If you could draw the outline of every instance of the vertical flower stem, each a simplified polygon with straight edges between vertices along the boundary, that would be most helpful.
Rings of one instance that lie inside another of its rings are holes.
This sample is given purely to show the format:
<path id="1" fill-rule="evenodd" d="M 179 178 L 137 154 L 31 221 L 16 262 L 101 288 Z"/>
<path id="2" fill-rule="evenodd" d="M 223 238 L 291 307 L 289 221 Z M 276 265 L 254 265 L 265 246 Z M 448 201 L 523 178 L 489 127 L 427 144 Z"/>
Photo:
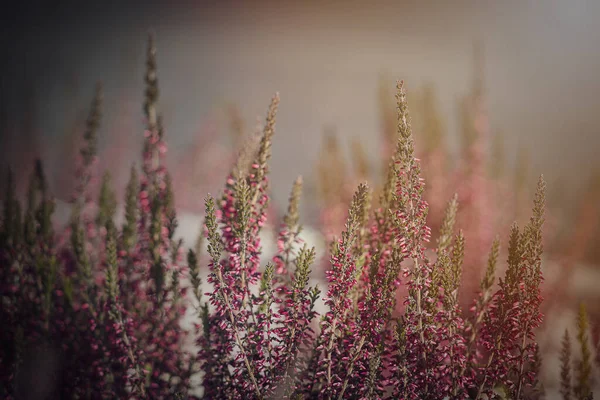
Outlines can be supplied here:
<path id="1" fill-rule="evenodd" d="M 422 355 L 425 367 L 425 373 L 426 377 L 424 390 L 426 394 L 428 391 L 428 381 L 427 352 L 425 348 L 425 339 L 424 335 L 423 326 L 421 299 L 422 295 L 420 285 L 421 287 L 421 275 L 419 271 L 416 279 L 417 289 L 416 304 L 417 302 L 417 312 L 419 316 L 418 321 L 418 326 L 420 338 L 422 344 L 424 348 L 423 349 Z M 418 259 L 415 257 L 413 258 L 415 270 L 418 271 L 418 265 L 419 267 Z"/>
<path id="2" fill-rule="evenodd" d="M 523 375 L 524 365 L 525 365 L 523 357 L 527 337 L 527 333 L 529 322 L 530 321 L 528 321 L 525 326 L 523 338 L 521 345 L 521 349 L 520 347 L 521 353 L 519 359 L 520 366 L 519 369 L 517 393 L 515 399 L 515 400 L 519 400 L 520 398 L 523 385 L 523 378 L 522 380 Z"/>
<path id="3" fill-rule="evenodd" d="M 348 384 L 348 382 L 352 373 L 354 364 L 360 355 L 360 353 L 365 342 L 365 336 L 362 336 L 356 348 L 355 353 L 351 360 L 346 377 L 343 383 L 342 389 L 339 395 L 338 396 L 338 400 L 342 400 L 343 396 Z"/>
<path id="4" fill-rule="evenodd" d="M 243 345 L 236 327 L 235 319 L 229 297 L 222 288 L 225 284 L 222 274 L 221 269 L 218 269 L 218 277 L 220 285 L 219 290 L 225 301 L 227 308 L 228 314 L 236 342 L 241 352 L 247 369 L 249 374 L 250 379 L 254 387 L 257 398 L 262 400 L 262 396 L 256 379 L 254 375 L 253 370 L 248 359 L 247 354 Z"/>

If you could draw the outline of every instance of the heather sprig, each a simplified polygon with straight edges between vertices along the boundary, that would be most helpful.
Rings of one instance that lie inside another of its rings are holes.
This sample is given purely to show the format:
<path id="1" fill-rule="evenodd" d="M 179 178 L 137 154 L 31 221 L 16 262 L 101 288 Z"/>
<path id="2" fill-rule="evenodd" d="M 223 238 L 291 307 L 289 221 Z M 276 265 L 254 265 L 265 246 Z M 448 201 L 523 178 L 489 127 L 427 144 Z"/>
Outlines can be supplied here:
<path id="1" fill-rule="evenodd" d="M 276 349 L 278 356 L 274 366 L 275 376 L 281 376 L 280 385 L 285 395 L 290 395 L 295 391 L 301 391 L 301 381 L 297 380 L 303 371 L 302 367 L 305 360 L 301 356 L 301 351 L 307 351 L 314 337 L 311 323 L 317 314 L 314 310 L 315 303 L 320 293 L 319 287 L 308 287 L 310 268 L 315 259 L 315 248 L 309 249 L 305 245 L 299 252 L 294 262 L 295 269 L 291 283 L 291 287 L 284 284 L 276 288 L 281 298 L 280 305 L 277 317 L 279 325 L 275 330 L 280 345 Z"/>
<path id="2" fill-rule="evenodd" d="M 261 140 L 248 174 L 243 174 L 242 158 L 247 157 L 247 153 L 241 152 L 238 168 L 228 177 L 218 216 L 213 199 L 209 197 L 206 202 L 206 225 L 208 232 L 208 250 L 212 260 L 209 281 L 214 287 L 214 291 L 210 293 L 210 301 L 216 308 L 216 314 L 205 318 L 221 321 L 218 329 L 205 330 L 204 344 L 209 337 L 221 340 L 228 340 L 236 344 L 240 357 L 229 355 L 233 349 L 230 345 L 218 349 L 219 353 L 231 360 L 235 372 L 228 387 L 221 388 L 232 395 L 241 396 L 249 391 L 258 398 L 263 398 L 259 384 L 259 375 L 254 372 L 265 362 L 267 348 L 271 347 L 263 333 L 265 327 L 270 330 L 271 321 L 256 315 L 259 301 L 264 301 L 263 297 L 252 296 L 250 288 L 259 281 L 258 260 L 260 253 L 260 244 L 259 233 L 266 219 L 268 172 L 267 162 L 270 157 L 271 139 L 274 133 L 276 112 L 279 99 L 276 94 L 271 102 Z M 219 385 L 220 378 L 225 372 L 221 367 L 208 365 L 209 370 L 214 372 L 205 376 L 205 386 L 213 387 Z M 270 287 L 270 280 L 263 281 L 265 288 Z M 218 233 L 219 224 L 222 228 L 222 233 Z M 222 251 L 227 255 L 221 260 Z"/>
<path id="3" fill-rule="evenodd" d="M 100 193 L 98 203 L 98 210 L 95 223 L 99 227 L 107 227 L 107 225 L 112 225 L 114 221 L 114 217 L 116 212 L 117 202 L 115 193 L 111 186 L 111 180 L 110 173 L 106 172 L 105 173 L 102 178 Z"/>
<path id="4" fill-rule="evenodd" d="M 106 288 L 107 304 L 109 319 L 114 325 L 112 327 L 117 337 L 114 342 L 120 349 L 124 353 L 120 361 L 124 361 L 127 356 L 126 366 L 134 371 L 134 376 L 131 380 L 132 390 L 132 395 L 146 396 L 144 381 L 145 381 L 144 374 L 141 369 L 141 365 L 140 361 L 135 353 L 135 349 L 130 338 L 132 325 L 130 321 L 126 321 L 123 316 L 124 311 L 119 302 L 119 260 L 117 254 L 117 244 L 115 234 L 115 229 L 109 224 L 106 240 L 106 279 L 105 284 Z"/>
<path id="5" fill-rule="evenodd" d="M 496 293 L 482 329 L 487 357 L 481 376 L 478 392 L 478 397 L 483 393 L 485 385 L 504 385 L 512 396 L 520 399 L 525 388 L 532 386 L 533 378 L 526 370 L 527 363 L 532 360 L 535 353 L 534 330 L 541 325 L 542 317 L 540 310 L 541 299 L 540 288 L 542 280 L 541 269 L 542 239 L 541 234 L 544 218 L 544 206 L 545 182 L 541 176 L 534 201 L 533 214 L 529 222 L 521 232 L 515 222 L 511 230 L 509 245 L 508 267 L 504 280 L 500 280 L 499 289 Z"/>
<path id="6" fill-rule="evenodd" d="M 442 280 L 443 295 L 442 306 L 442 312 L 439 317 L 443 325 L 446 329 L 441 336 L 445 341 L 442 346 L 443 351 L 448 353 L 447 363 L 449 368 L 441 374 L 448 380 L 446 384 L 452 396 L 464 396 L 464 391 L 467 384 L 467 377 L 464 376 L 464 370 L 468 360 L 466 353 L 466 341 L 463 335 L 464 327 L 465 323 L 460 310 L 458 298 L 458 292 L 460 284 L 465 250 L 465 240 L 461 230 L 456 236 L 450 259 L 449 267 Z"/>
<path id="7" fill-rule="evenodd" d="M 321 332 L 319 340 L 322 344 L 323 357 L 319 364 L 319 369 L 315 376 L 317 378 L 324 377 L 324 382 L 320 391 L 322 396 L 332 396 L 338 385 L 340 377 L 336 375 L 336 371 L 332 372 L 333 362 L 334 344 L 337 338 L 338 332 L 351 327 L 346 325 L 352 322 L 345 319 L 347 311 L 351 304 L 348 294 L 356 283 L 356 260 L 351 251 L 354 243 L 357 238 L 360 221 L 361 209 L 367 200 L 368 188 L 365 184 L 360 184 L 353 198 L 345 228 L 340 239 L 335 243 L 333 252 L 331 256 L 331 270 L 327 271 L 329 286 L 325 303 L 330 309 L 323 317 L 321 324 Z"/>
<path id="8" fill-rule="evenodd" d="M 86 173 L 85 169 L 90 167 L 94 161 L 98 151 L 97 148 L 97 133 L 102 115 L 103 92 L 102 85 L 98 83 L 95 90 L 95 94 L 91 105 L 90 110 L 86 124 L 86 129 L 84 134 L 85 146 L 80 150 L 84 172 L 80 176 L 82 180 L 82 190 L 89 182 L 90 177 Z"/>
<path id="9" fill-rule="evenodd" d="M 480 283 L 480 290 L 471 308 L 472 316 L 465 321 L 465 335 L 467 338 L 467 361 L 473 365 L 477 362 L 478 354 L 484 345 L 481 341 L 484 340 L 479 333 L 480 329 L 488 314 L 493 294 L 492 290 L 493 288 L 500 250 L 500 241 L 498 237 L 494 240 L 488 259 L 485 274 Z"/>
<path id="10" fill-rule="evenodd" d="M 396 185 L 396 194 L 398 206 L 395 217 L 396 232 L 403 258 L 411 264 L 403 271 L 407 279 L 408 296 L 405 301 L 406 311 L 403 317 L 407 346 L 413 349 L 406 358 L 409 375 L 408 379 L 410 387 L 407 392 L 413 396 L 425 395 L 435 390 L 433 386 L 437 353 L 433 347 L 437 328 L 433 323 L 434 316 L 428 310 L 428 303 L 435 300 L 430 296 L 432 266 L 424 253 L 424 244 L 429 241 L 430 231 L 426 224 L 427 204 L 422 198 L 424 187 L 421 177 L 419 163 L 415 158 L 413 141 L 406 97 L 402 82 L 398 82 L 397 88 L 398 134 L 397 154 L 398 178 Z"/>
<path id="11" fill-rule="evenodd" d="M 202 280 L 200 277 L 199 264 L 197 254 L 193 249 L 189 249 L 187 255 L 187 265 L 189 269 L 190 275 L 190 281 L 192 290 L 194 297 L 198 302 L 199 307 L 202 302 L 202 297 L 201 288 Z"/>
<path id="12" fill-rule="evenodd" d="M 561 354 L 560 357 L 561 366 L 560 379 L 561 387 L 560 392 L 564 400 L 570 400 L 573 393 L 571 371 L 572 367 L 571 354 L 571 343 L 569 334 L 568 329 L 566 329 L 562 340 Z"/>
<path id="13" fill-rule="evenodd" d="M 99 229 L 104 226 L 94 224 L 94 218 L 90 214 L 93 201 L 90 192 L 90 184 L 95 177 L 93 167 L 97 160 L 97 136 L 102 114 L 103 92 L 101 84 L 97 84 L 94 96 L 86 123 L 86 129 L 83 136 L 84 144 L 80 151 L 81 159 L 76 169 L 76 184 L 73 199 L 70 224 L 70 244 L 75 266 L 79 276 L 79 284 L 84 295 L 85 304 L 92 307 L 96 306 L 94 278 L 95 268 L 101 253 L 94 244 L 98 245 L 96 238 Z M 100 212 L 106 212 L 106 205 L 102 204 L 103 208 Z M 107 189 L 108 181 L 106 185 L 103 189 Z"/>
<path id="14" fill-rule="evenodd" d="M 298 177 L 294 182 L 289 199 L 287 212 L 283 219 L 283 224 L 278 236 L 277 244 L 278 250 L 273 260 L 277 268 L 277 275 L 285 275 L 289 273 L 289 266 L 294 254 L 294 247 L 302 243 L 300 236 L 302 228 L 299 222 L 299 205 L 303 182 L 302 178 Z"/>
<path id="15" fill-rule="evenodd" d="M 458 207 L 458 195 L 455 194 L 449 202 L 448 202 L 444 218 L 442 223 L 437 241 L 437 251 L 440 252 L 445 250 L 449 248 L 452 240 Z"/>
<path id="16" fill-rule="evenodd" d="M 517 337 L 521 339 L 516 375 L 516 398 L 519 399 L 525 386 L 532 386 L 534 379 L 526 371 L 525 366 L 535 355 L 536 344 L 533 342 L 535 329 L 541 325 L 543 316 L 540 310 L 542 300 L 541 291 L 542 278 L 541 265 L 541 257 L 543 252 L 542 231 L 544 221 L 545 195 L 546 184 L 542 175 L 538 182 L 538 186 L 534 199 L 533 214 L 525 228 L 523 239 L 525 243 L 523 244 L 525 271 L 523 271 L 525 288 L 524 298 L 521 302 L 522 322 L 524 327 Z"/>
<path id="17" fill-rule="evenodd" d="M 72 199 L 75 205 L 76 213 L 81 212 L 83 208 L 91 199 L 88 191 L 90 183 L 94 177 L 92 169 L 97 160 L 98 147 L 97 142 L 98 129 L 99 129 L 102 116 L 103 94 L 102 86 L 99 82 L 96 86 L 94 96 L 89 111 L 88 117 L 86 123 L 86 128 L 83 136 L 84 140 L 84 145 L 80 151 L 81 160 L 76 170 L 76 184 Z"/>
<path id="18" fill-rule="evenodd" d="M 206 213 L 207 217 L 206 224 L 208 230 L 209 252 L 211 259 L 211 275 L 208 281 L 214 285 L 214 291 L 210 294 L 211 302 L 217 308 L 216 312 L 218 317 L 223 317 L 219 328 L 230 334 L 230 340 L 237 345 L 243 364 L 244 372 L 239 371 L 232 377 L 234 386 L 238 390 L 248 389 L 248 387 L 242 374 L 247 376 L 250 381 L 250 387 L 254 392 L 257 398 L 262 398 L 261 392 L 256 377 L 254 368 L 250 363 L 249 355 L 244 343 L 240 327 L 244 327 L 244 321 L 239 318 L 240 311 L 239 306 L 241 302 L 240 295 L 232 290 L 232 276 L 224 270 L 220 260 L 222 249 L 221 238 L 217 230 L 214 201 L 210 196 L 206 200 Z M 247 195 L 247 185 L 244 191 Z"/>

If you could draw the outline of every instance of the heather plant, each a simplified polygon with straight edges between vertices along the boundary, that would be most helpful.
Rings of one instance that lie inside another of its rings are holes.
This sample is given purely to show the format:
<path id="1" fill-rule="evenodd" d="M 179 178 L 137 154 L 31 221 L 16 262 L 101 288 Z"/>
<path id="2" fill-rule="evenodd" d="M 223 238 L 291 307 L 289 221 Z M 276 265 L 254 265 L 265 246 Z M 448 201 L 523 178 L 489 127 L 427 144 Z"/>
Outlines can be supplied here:
<path id="1" fill-rule="evenodd" d="M 539 380 L 541 360 L 535 334 L 542 321 L 541 298 L 545 181 L 540 177 L 534 199 L 532 216 L 522 229 L 515 222 L 509 234 L 505 276 L 495 284 L 500 258 L 501 239 L 491 241 L 486 269 L 470 311 L 460 308 L 461 281 L 469 250 L 460 217 L 461 196 L 449 196 L 433 243 L 421 166 L 416 154 L 404 82 L 397 82 L 395 146 L 387 162 L 385 182 L 375 194 L 367 183 L 357 184 L 338 237 L 332 235 L 323 299 L 326 310 L 317 312 L 321 289 L 311 283 L 310 275 L 316 259 L 315 250 L 303 244 L 299 207 L 303 182 L 299 177 L 292 186 L 287 211 L 279 225 L 276 254 L 263 266 L 261 233 L 270 216 L 269 165 L 280 95 L 273 96 L 259 139 L 249 138 L 228 174 L 221 195 L 204 197 L 204 236 L 183 255 L 183 242 L 176 237 L 178 223 L 173 180 L 165 165 L 166 135 L 159 110 L 156 50 L 151 37 L 147 53 L 144 145 L 140 170 L 133 165 L 125 192 L 123 225 L 116 224 L 116 196 L 109 174 L 99 175 L 97 151 L 101 129 L 102 89 L 98 86 L 90 110 L 76 170 L 71 219 L 65 228 L 52 225 L 53 203 L 41 162 L 35 164 L 24 206 L 17 200 L 14 175 L 9 171 L 0 234 L 1 335 L 0 392 L 3 398 L 29 398 L 28 381 L 34 376 L 47 376 L 50 384 L 43 396 L 54 398 L 140 398 L 291 399 L 431 399 L 542 398 L 544 389 Z M 563 396 L 591 397 L 592 356 L 585 309 L 580 310 L 577 338 L 582 355 L 575 374 L 571 374 L 570 341 L 565 337 L 562 382 Z M 192 333 L 182 329 L 181 319 L 191 306 L 199 321 Z M 208 279 L 201 280 L 203 241 L 207 243 Z M 37 355 L 52 354 L 55 365 L 50 370 L 34 369 L 44 367 Z M 191 377 L 198 372 L 201 382 L 200 393 L 192 393 Z M 197 350 L 185 350 L 182 343 L 191 335 L 196 340 Z M 90 187 L 101 175 L 99 195 L 92 195 Z"/>
<path id="2" fill-rule="evenodd" d="M 373 219 L 369 217 L 369 188 L 361 183 L 353 197 L 343 232 L 332 244 L 325 303 L 328 307 L 316 330 L 311 328 L 317 291 L 306 287 L 307 262 L 314 257 L 304 248 L 296 253 L 296 273 L 291 277 L 284 261 L 290 257 L 289 247 L 295 219 L 286 218 L 276 259 L 278 266 L 269 263 L 259 274 L 255 257 L 259 245 L 257 233 L 264 222 L 266 171 L 278 97 L 272 101 L 260 147 L 249 174 L 229 177 L 219 210 L 210 196 L 206 202 L 206 223 L 208 234 L 212 290 L 208 295 L 213 311 L 203 310 L 204 334 L 200 340 L 205 394 L 210 397 L 253 398 L 454 398 L 493 396 L 497 388 L 502 387 L 511 397 L 521 398 L 533 390 L 539 365 L 533 331 L 540 325 L 541 241 L 545 183 L 540 179 L 534 205 L 534 215 L 521 233 L 515 225 L 509 247 L 509 269 L 498 290 L 490 294 L 500 244 L 494 242 L 487 275 L 482 284 L 481 298 L 476 304 L 477 315 L 467 324 L 458 304 L 460 273 L 464 257 L 464 238 L 460 232 L 454 237 L 454 224 L 458 205 L 455 197 L 449 204 L 435 258 L 431 260 L 424 252 L 431 233 L 426 223 L 427 204 L 422 198 L 424 186 L 416 158 L 403 85 L 398 85 L 398 144 L 389 169 L 390 181 L 382 195 Z M 395 292 L 403 279 L 407 291 L 403 315 L 395 315 Z M 298 187 L 296 183 L 291 198 L 289 215 L 295 215 Z M 305 335 L 296 342 L 289 342 L 302 331 Z M 298 308 L 298 297 L 304 298 L 304 307 Z M 283 363 L 277 360 L 292 349 Z M 251 285 L 259 286 L 258 294 L 252 292 Z"/>
<path id="3" fill-rule="evenodd" d="M 26 210 L 23 216 L 14 191 L 10 190 L 4 204 L 5 215 L 2 225 L 3 304 L 2 323 L 10 329 L 4 330 L 2 359 L 3 397 L 29 398 L 26 383 L 36 372 L 22 366 L 28 363 L 35 365 L 36 359 L 22 360 L 22 354 L 35 354 L 41 349 L 48 348 L 59 372 L 45 396 L 65 398 L 147 397 L 168 398 L 177 393 L 186 394 L 193 358 L 181 350 L 181 338 L 185 335 L 178 323 L 184 311 L 185 289 L 179 285 L 181 244 L 172 237 L 177 223 L 169 180 L 161 160 L 166 149 L 162 141 L 162 129 L 156 109 L 157 96 L 155 50 L 151 40 L 148 51 L 147 85 L 145 111 L 148 120 L 143 169 L 140 180 L 134 168 L 127 190 L 125 223 L 121 231 L 114 222 L 116 199 L 107 174 L 103 176 L 99 198 L 95 201 L 91 192 L 92 183 L 96 180 L 98 137 L 101 119 L 102 97 L 101 86 L 97 88 L 87 121 L 75 176 L 75 189 L 71 199 L 72 213 L 68 226 L 56 233 L 50 219 L 55 203 L 49 194 L 41 163 L 37 163 L 29 185 Z M 10 175 L 9 186 L 14 187 L 14 179 Z M 53 371 L 36 371 L 47 374 Z"/>

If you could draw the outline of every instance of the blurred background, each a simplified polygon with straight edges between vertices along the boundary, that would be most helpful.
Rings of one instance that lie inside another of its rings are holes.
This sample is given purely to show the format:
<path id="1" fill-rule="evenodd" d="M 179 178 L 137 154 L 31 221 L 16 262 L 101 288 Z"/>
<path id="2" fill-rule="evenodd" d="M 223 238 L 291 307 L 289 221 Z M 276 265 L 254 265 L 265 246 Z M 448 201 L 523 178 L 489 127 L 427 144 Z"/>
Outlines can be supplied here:
<path id="1" fill-rule="evenodd" d="M 63 160 L 57 154 L 82 112 L 84 117 L 97 80 L 105 85 L 104 147 L 110 145 L 108 137 L 139 144 L 146 32 L 153 30 L 157 36 L 162 112 L 173 158 L 188 148 L 230 103 L 238 107 L 245 123 L 253 129 L 256 115 L 263 115 L 273 91 L 282 93 L 279 123 L 279 140 L 275 141 L 273 178 L 277 197 L 285 199 L 288 185 L 297 174 L 308 175 L 317 158 L 324 126 L 334 124 L 340 136 L 360 139 L 375 158 L 379 130 L 377 88 L 382 73 L 390 86 L 398 79 L 406 79 L 409 90 L 430 82 L 435 88 L 439 110 L 445 120 L 451 148 L 457 150 L 458 117 L 457 100 L 468 91 L 474 74 L 473 43 L 483 46 L 487 99 L 493 131 L 503 133 L 509 162 L 515 161 L 518 147 L 528 148 L 535 175 L 543 171 L 549 180 L 561 178 L 578 187 L 596 166 L 597 132 L 600 122 L 597 72 L 600 66 L 597 49 L 600 31 L 595 25 L 600 5 L 594 0 L 502 1 L 394 1 L 365 4 L 357 1 L 222 1 L 214 2 L 122 2 L 118 5 L 87 2 L 24 1 L 3 13 L 3 56 L 1 86 L 3 151 L 18 159 L 22 154 L 10 151 L 17 141 L 29 148 L 37 146 L 49 167 L 58 168 Z"/>
<path id="2" fill-rule="evenodd" d="M 537 178 L 542 172 L 548 184 L 548 214 L 546 242 L 546 291 L 554 294 L 546 309 L 547 325 L 540 341 L 549 361 L 545 367 L 551 392 L 554 363 L 563 329 L 573 324 L 574 305 L 586 301 L 595 328 L 600 317 L 598 294 L 600 254 L 600 164 L 597 156 L 600 145 L 600 93 L 599 2 L 593 0 L 501 1 L 297 1 L 196 1 L 95 3 L 76 2 L 24 1 L 2 12 L 1 32 L 2 58 L 0 78 L 0 158 L 3 168 L 10 163 L 19 177 L 19 187 L 23 193 L 36 156 L 42 159 L 57 201 L 67 202 L 72 186 L 73 167 L 96 81 L 104 83 L 104 116 L 100 133 L 100 168 L 110 171 L 118 193 L 122 193 L 133 161 L 139 164 L 143 138 L 143 74 L 148 31 L 156 34 L 161 111 L 169 150 L 167 163 L 174 178 L 183 237 L 189 238 L 197 233 L 205 193 L 217 194 L 239 148 L 264 115 L 273 92 L 281 94 L 271 173 L 274 215 L 283 212 L 293 180 L 300 174 L 305 178 L 304 221 L 318 242 L 339 230 L 348 200 L 358 180 L 368 180 L 376 191 L 393 144 L 395 79 L 405 79 L 417 145 L 427 183 L 432 227 L 439 223 L 445 203 L 456 191 L 463 206 L 461 219 L 473 259 L 467 260 L 466 287 L 477 285 L 481 265 L 494 234 L 500 233 L 505 244 L 510 221 L 526 221 Z"/>

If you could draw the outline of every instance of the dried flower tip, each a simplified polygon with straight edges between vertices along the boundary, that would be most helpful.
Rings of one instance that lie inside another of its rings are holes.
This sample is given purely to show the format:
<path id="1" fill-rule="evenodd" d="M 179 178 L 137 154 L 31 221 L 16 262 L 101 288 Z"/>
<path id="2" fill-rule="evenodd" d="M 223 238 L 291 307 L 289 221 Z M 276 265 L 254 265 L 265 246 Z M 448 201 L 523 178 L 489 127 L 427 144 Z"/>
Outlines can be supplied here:
<path id="1" fill-rule="evenodd" d="M 396 181 L 398 173 L 396 169 L 396 164 L 393 158 L 388 165 L 386 175 L 386 179 L 379 200 L 379 206 L 384 210 L 391 208 L 391 204 L 394 198 L 395 194 Z"/>
<path id="2" fill-rule="evenodd" d="M 107 227 L 108 224 L 112 225 L 116 210 L 117 204 L 116 195 L 111 186 L 111 178 L 110 174 L 107 170 L 103 175 L 98 204 L 98 212 L 96 218 L 96 223 L 98 227 Z"/>
<path id="3" fill-rule="evenodd" d="M 450 272 L 450 279 L 452 283 L 452 290 L 456 290 L 460 284 L 462 269 L 465 253 L 465 238 L 461 229 L 456 236 L 455 244 L 452 249 L 451 262 L 452 268 Z"/>
<path id="4" fill-rule="evenodd" d="M 262 128 L 259 124 L 257 131 L 245 138 L 240 149 L 236 160 L 236 164 L 231 174 L 235 180 L 240 179 L 246 176 L 257 154 L 261 140 L 262 134 L 261 132 Z"/>
<path id="5" fill-rule="evenodd" d="M 84 168 L 89 167 L 97 153 L 97 133 L 102 115 L 103 92 L 101 83 L 97 83 L 96 86 L 94 95 L 86 123 L 86 129 L 84 133 L 85 147 L 80 151 L 83 158 L 83 162 Z"/>
<path id="6" fill-rule="evenodd" d="M 453 233 L 458 207 L 458 195 L 454 194 L 452 198 L 448 203 L 445 214 L 445 216 L 440 229 L 440 235 L 437 242 L 438 246 L 437 252 L 442 251 L 446 249 L 450 246 L 452 239 Z"/>
<path id="7" fill-rule="evenodd" d="M 205 218 L 208 235 L 208 252 L 211 257 L 214 264 L 216 265 L 220 260 L 221 254 L 223 250 L 223 246 L 218 228 L 216 217 L 214 199 L 209 194 L 205 200 Z"/>
<path id="8" fill-rule="evenodd" d="M 202 281 L 200 277 L 200 273 L 198 260 L 197 255 L 192 249 L 189 249 L 187 256 L 187 263 L 190 273 L 190 280 L 194 296 L 198 302 L 198 304 L 201 304 L 201 300 L 202 294 L 200 288 Z"/>
<path id="9" fill-rule="evenodd" d="M 494 283 L 495 276 L 495 272 L 497 267 L 497 263 L 499 256 L 500 244 L 500 240 L 497 236 L 492 243 L 492 247 L 490 253 L 488 257 L 487 266 L 485 274 L 480 284 L 481 291 L 485 298 L 491 289 Z"/>
<path id="10" fill-rule="evenodd" d="M 237 221 L 236 234 L 239 239 L 245 241 L 245 236 L 249 226 L 249 222 L 252 210 L 251 211 L 250 192 L 250 188 L 246 179 L 241 179 L 236 182 L 235 191 L 235 205 Z"/>
<path id="11" fill-rule="evenodd" d="M 315 248 L 308 249 L 305 244 L 300 251 L 295 261 L 296 268 L 294 274 L 294 289 L 301 290 L 305 288 L 308 283 L 310 274 L 310 267 L 314 261 L 316 255 Z"/>
<path id="12" fill-rule="evenodd" d="M 299 207 L 300 197 L 302 192 L 303 180 L 300 175 L 295 181 L 293 185 L 291 193 L 289 198 L 288 209 L 286 214 L 283 219 L 283 221 L 288 231 L 292 231 L 298 226 L 299 220 Z"/>
<path id="13" fill-rule="evenodd" d="M 268 111 L 265 125 L 256 158 L 252 166 L 252 173 L 255 177 L 251 180 L 251 184 L 261 182 L 266 173 L 267 163 L 271 155 L 271 143 L 275 130 L 276 116 L 280 98 L 277 92 L 272 99 Z"/>
<path id="14" fill-rule="evenodd" d="M 401 164 L 403 169 L 406 171 L 410 170 L 414 160 L 414 146 L 407 101 L 403 81 L 398 81 L 396 98 L 397 102 L 397 119 L 398 141 L 394 158 L 395 162 Z"/>
<path id="15" fill-rule="evenodd" d="M 363 221 L 364 215 L 369 212 L 364 210 L 366 210 L 368 206 L 369 188 L 366 183 L 361 183 L 358 188 L 354 195 L 350 206 L 348 218 L 346 226 L 348 233 L 352 232 L 352 236 L 355 231 L 360 225 Z"/>
<path id="16" fill-rule="evenodd" d="M 157 117 L 156 105 L 158 101 L 159 92 L 158 87 L 156 53 L 155 39 L 153 34 L 149 34 L 146 56 L 146 68 L 145 79 L 146 87 L 145 91 L 144 112 L 148 120 L 148 130 L 152 132 L 157 128 Z"/>

